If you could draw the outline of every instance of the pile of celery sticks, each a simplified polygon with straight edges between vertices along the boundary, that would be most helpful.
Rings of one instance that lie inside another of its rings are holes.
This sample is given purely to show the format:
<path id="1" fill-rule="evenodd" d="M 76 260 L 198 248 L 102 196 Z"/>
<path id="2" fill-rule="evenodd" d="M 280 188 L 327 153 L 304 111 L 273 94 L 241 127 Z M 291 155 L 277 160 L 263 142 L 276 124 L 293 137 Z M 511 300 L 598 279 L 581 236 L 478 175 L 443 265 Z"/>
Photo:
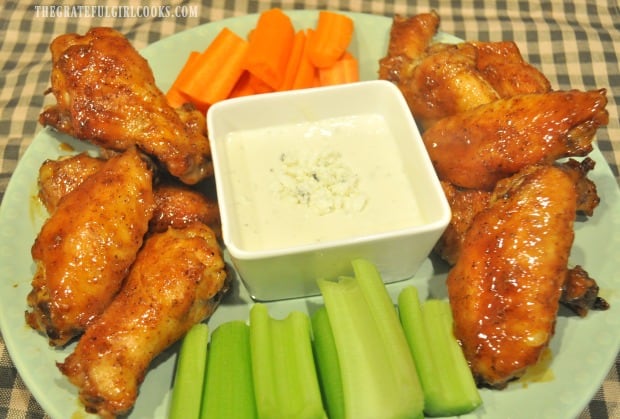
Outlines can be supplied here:
<path id="1" fill-rule="evenodd" d="M 452 316 L 448 302 L 444 300 L 428 300 L 420 302 L 416 287 L 410 286 L 400 291 L 396 308 L 375 266 L 365 259 L 352 260 L 354 276 L 317 280 L 325 304 L 310 315 L 296 310 L 283 319 L 272 318 L 263 303 L 255 303 L 250 310 L 249 323 L 234 320 L 221 324 L 209 335 L 208 326 L 203 323 L 194 326 L 183 339 L 177 363 L 169 417 L 175 419 L 207 418 L 211 419 L 292 418 L 355 418 L 421 418 L 425 416 L 455 416 L 473 411 L 482 403 L 478 390 L 461 349 L 452 332 Z"/>

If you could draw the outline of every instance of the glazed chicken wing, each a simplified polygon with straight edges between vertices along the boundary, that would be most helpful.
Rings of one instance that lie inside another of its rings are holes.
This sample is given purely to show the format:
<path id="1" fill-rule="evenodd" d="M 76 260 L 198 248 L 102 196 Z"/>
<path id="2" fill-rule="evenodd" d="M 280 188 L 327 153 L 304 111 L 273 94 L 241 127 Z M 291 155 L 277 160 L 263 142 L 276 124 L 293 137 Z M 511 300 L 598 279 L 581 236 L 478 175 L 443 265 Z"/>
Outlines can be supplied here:
<path id="1" fill-rule="evenodd" d="M 148 229 L 152 232 L 162 232 L 170 227 L 177 228 L 182 228 L 197 221 L 204 223 L 212 229 L 218 238 L 221 237 L 221 229 L 219 208 L 216 198 L 183 185 L 171 183 L 165 183 L 155 187 L 155 210 Z"/>
<path id="2" fill-rule="evenodd" d="M 430 44 L 437 31 L 440 20 L 438 14 L 434 12 L 429 12 L 407 17 L 397 15 L 393 17 L 388 46 L 387 55 L 380 60 L 379 65 L 379 78 L 398 83 L 401 78 L 405 79 L 408 73 L 422 55 Z"/>
<path id="3" fill-rule="evenodd" d="M 89 177 L 77 188 L 60 200 L 57 208 L 45 222 L 32 247 L 32 257 L 36 264 L 36 271 L 27 300 L 30 311 L 25 314 L 28 325 L 47 335 L 52 346 L 62 346 L 79 334 L 105 309 L 117 293 L 143 241 L 153 210 L 152 175 L 146 163 L 135 148 L 108 160 L 96 173 Z"/>
<path id="4" fill-rule="evenodd" d="M 60 200 L 66 195 L 75 189 L 87 178 L 99 170 L 104 163 L 103 159 L 93 157 L 86 153 L 79 154 L 55 160 L 47 160 L 40 166 L 38 180 L 39 198 L 50 214 L 54 212 Z"/>
<path id="5" fill-rule="evenodd" d="M 550 83 L 540 71 L 525 61 L 516 44 L 510 41 L 494 42 L 463 42 L 458 44 L 432 43 L 431 40 L 437 31 L 440 19 L 433 13 L 424 13 L 407 18 L 399 17 L 394 19 L 391 29 L 387 55 L 380 60 L 379 78 L 394 82 L 402 92 L 415 119 L 423 130 L 428 128 L 441 118 L 453 115 L 499 99 L 521 94 L 547 92 L 551 90 Z"/>
<path id="6" fill-rule="evenodd" d="M 221 229 L 219 209 L 215 193 L 207 193 L 207 186 L 201 183 L 200 188 L 194 186 L 190 186 L 171 180 L 166 180 L 154 185 L 154 210 L 149 223 L 149 232 L 163 232 L 170 227 L 182 228 L 194 222 L 199 221 L 209 226 L 215 233 L 217 237 L 221 237 Z M 93 157 L 85 153 L 81 153 L 76 155 L 55 160 L 48 160 L 44 162 L 39 171 L 38 183 L 40 200 L 50 213 L 54 211 L 61 199 L 75 189 L 91 175 L 100 169 L 106 159 Z"/>
<path id="7" fill-rule="evenodd" d="M 598 194 L 596 184 L 587 176 L 590 171 L 594 169 L 596 163 L 589 156 L 579 161 L 573 159 L 569 159 L 556 165 L 570 175 L 574 182 L 577 192 L 577 211 L 587 216 L 592 216 L 596 208 L 600 202 L 600 198 Z"/>
<path id="8" fill-rule="evenodd" d="M 587 155 L 592 149 L 592 141 L 597 128 L 608 123 L 606 91 L 602 89 L 594 91 L 560 91 L 537 94 L 526 94 L 498 100 L 471 110 L 442 119 L 423 133 L 423 140 L 440 178 L 461 187 L 474 189 L 491 190 L 497 181 L 513 174 L 531 164 L 550 163 L 562 157 Z"/>
<path id="9" fill-rule="evenodd" d="M 465 189 L 459 188 L 445 181 L 441 181 L 441 185 L 450 207 L 451 211 L 451 219 L 446 229 L 434 247 L 434 251 L 445 261 L 451 265 L 455 264 L 457 260 L 464 242 L 466 234 L 470 227 L 476 215 L 488 207 L 491 196 L 491 192 L 472 189 Z"/>
<path id="10" fill-rule="evenodd" d="M 429 47 L 424 58 L 418 61 L 414 68 L 410 70 L 408 75 L 399 79 L 398 86 L 406 100 L 414 117 L 423 130 L 428 129 L 441 118 L 472 109 L 484 104 L 497 100 L 500 96 L 493 87 L 478 70 L 476 64 L 476 49 L 472 44 L 464 43 L 459 45 L 437 44 Z"/>
<path id="11" fill-rule="evenodd" d="M 561 303 L 570 309 L 575 313 L 581 317 L 585 317 L 590 310 L 606 310 L 610 307 L 608 302 L 603 298 L 599 296 L 599 287 L 596 281 L 590 277 L 587 271 L 578 265 L 568 270 L 566 278 L 563 284 L 562 290 Z"/>
<path id="12" fill-rule="evenodd" d="M 172 174 L 188 184 L 193 184 L 212 174 L 209 144 L 204 130 L 197 130 L 196 122 L 202 118 L 199 112 L 186 109 L 175 110 L 169 106 L 164 95 L 156 86 L 152 72 L 147 61 L 139 54 L 122 34 L 110 28 L 93 28 L 84 35 L 68 34 L 55 38 L 51 43 L 52 63 L 51 91 L 58 102 L 43 111 L 39 118 L 40 123 L 105 148 L 121 151 L 136 145 L 144 152 L 156 158 Z M 191 117 L 193 111 L 197 116 Z"/>
<path id="13" fill-rule="evenodd" d="M 79 341 L 74 351 L 58 367 L 79 390 L 80 398 L 88 412 L 96 413 L 103 417 L 113 417 L 127 412 L 133 405 L 148 367 L 154 357 L 180 338 L 195 324 L 210 316 L 227 288 L 225 268 L 215 235 L 209 228 L 199 222 L 182 229 L 171 229 L 148 237 L 134 264 L 120 293 L 102 315 L 93 322 Z"/>
<path id="14" fill-rule="evenodd" d="M 441 181 L 442 188 L 451 208 L 451 221 L 433 250 L 445 261 L 452 265 L 456 263 L 465 239 L 466 234 L 474 220 L 476 215 L 488 207 L 493 191 L 459 188 L 448 182 Z M 587 176 L 596 164 L 591 158 L 587 157 L 580 161 L 571 158 L 563 162 L 554 164 L 559 168 L 566 172 L 571 178 L 576 189 L 577 203 L 577 213 L 592 216 L 600 201 L 595 184 Z M 496 190 L 496 194 L 501 193 Z"/>
<path id="15" fill-rule="evenodd" d="M 522 172 L 502 181 L 491 198 L 489 207 L 477 215 L 468 231 L 457 263 L 448 274 L 447 285 L 455 323 L 455 335 L 460 342 L 473 373 L 479 383 L 498 388 L 504 387 L 508 381 L 521 375 L 526 368 L 536 363 L 553 335 L 563 283 L 566 277 L 568 259 L 574 236 L 573 227 L 576 208 L 576 192 L 573 180 L 560 168 L 549 166 L 530 166 Z"/>
<path id="16" fill-rule="evenodd" d="M 535 67 L 525 61 L 516 43 L 512 41 L 501 41 L 499 42 L 471 42 L 476 51 L 476 67 L 484 79 L 493 87 L 500 97 L 505 98 L 521 94 L 532 93 L 543 93 L 551 91 L 550 81 Z"/>

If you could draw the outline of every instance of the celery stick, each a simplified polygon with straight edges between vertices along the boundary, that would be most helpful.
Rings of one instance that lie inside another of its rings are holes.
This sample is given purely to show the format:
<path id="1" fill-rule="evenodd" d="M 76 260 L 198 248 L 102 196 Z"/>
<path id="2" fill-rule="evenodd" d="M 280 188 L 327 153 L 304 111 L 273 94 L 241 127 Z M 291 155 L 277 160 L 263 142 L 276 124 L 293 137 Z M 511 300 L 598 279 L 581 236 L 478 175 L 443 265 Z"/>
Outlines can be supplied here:
<path id="1" fill-rule="evenodd" d="M 313 345 L 319 380 L 325 406 L 330 419 L 344 419 L 344 399 L 337 351 L 326 308 L 322 306 L 311 316 L 312 329 L 314 337 L 313 341 Z"/>
<path id="2" fill-rule="evenodd" d="M 342 379 L 346 418 L 417 418 L 423 415 L 423 395 L 412 356 L 398 318 L 397 312 L 374 265 L 366 260 L 358 259 L 352 262 L 356 278 L 343 277 L 336 281 L 319 279 L 318 283 L 325 302 L 337 349 Z"/>
<path id="3" fill-rule="evenodd" d="M 430 416 L 448 416 L 465 414 L 475 410 L 482 402 L 471 372 L 461 349 L 452 332 L 453 322 L 449 302 L 441 300 L 430 300 L 420 303 L 416 287 L 406 287 L 399 295 L 399 304 L 401 321 L 417 366 L 425 397 L 425 413 Z"/>
<path id="4" fill-rule="evenodd" d="M 195 325 L 187 332 L 182 341 L 177 361 L 169 415 L 169 419 L 189 419 L 198 418 L 200 414 L 201 400 L 206 362 L 208 343 L 208 327 L 203 322 Z"/>
<path id="5" fill-rule="evenodd" d="M 271 318 L 266 307 L 263 303 L 257 303 L 250 309 L 250 344 L 254 387 L 258 417 L 267 419 L 288 418 L 304 419 L 327 418 L 323 405 L 312 351 L 310 321 L 307 314 L 296 311 L 292 312 L 283 320 Z"/>
<path id="6" fill-rule="evenodd" d="M 252 377 L 249 336 L 249 327 L 244 321 L 230 321 L 220 325 L 213 331 L 208 353 L 205 383 L 202 399 L 201 418 L 216 419 L 252 419 L 256 417 L 256 410 Z"/>

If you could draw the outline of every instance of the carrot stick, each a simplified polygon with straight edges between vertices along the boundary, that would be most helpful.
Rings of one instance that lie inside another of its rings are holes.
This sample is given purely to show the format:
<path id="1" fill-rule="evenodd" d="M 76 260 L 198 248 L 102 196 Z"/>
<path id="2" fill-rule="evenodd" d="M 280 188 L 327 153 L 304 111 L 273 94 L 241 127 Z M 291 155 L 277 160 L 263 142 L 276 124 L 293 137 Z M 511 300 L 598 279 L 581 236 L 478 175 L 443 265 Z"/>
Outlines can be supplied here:
<path id="1" fill-rule="evenodd" d="M 231 98 L 252 95 L 256 93 L 250 82 L 251 76 L 250 72 L 244 71 L 235 85 L 228 97 Z"/>
<path id="2" fill-rule="evenodd" d="M 306 40 L 304 48 L 293 82 L 291 89 L 300 89 L 314 87 L 318 84 L 316 82 L 317 76 L 317 70 L 310 60 L 309 53 L 309 44 Z M 308 40 L 313 34 L 313 29 L 308 29 Z"/>
<path id="3" fill-rule="evenodd" d="M 322 68 L 318 69 L 320 84 L 322 86 L 349 83 L 359 81 L 359 67 L 357 59 L 353 55 L 346 51 L 345 54 L 335 64 L 330 67 Z"/>
<path id="4" fill-rule="evenodd" d="M 295 31 L 290 18 L 277 7 L 264 12 L 260 15 L 256 26 L 252 32 L 245 64 L 246 69 L 274 89 L 278 89 L 282 83 L 288 60 L 293 46 Z"/>
<path id="5" fill-rule="evenodd" d="M 283 81 L 278 90 L 282 91 L 291 90 L 303 56 L 307 37 L 305 31 L 301 30 L 295 34 L 294 41 L 283 79 Z"/>
<path id="6" fill-rule="evenodd" d="M 226 98 L 234 87 L 243 71 L 243 65 L 249 45 L 247 41 L 237 35 L 228 28 L 223 28 L 207 48 L 196 60 L 192 67 L 193 75 L 179 84 L 179 91 L 191 98 L 194 103 L 200 106 L 208 106 Z"/>
<path id="7" fill-rule="evenodd" d="M 179 85 L 187 81 L 187 79 L 193 75 L 192 66 L 200 54 L 198 51 L 191 51 L 186 61 L 169 90 L 166 92 L 166 98 L 170 106 L 174 108 L 177 108 L 186 103 L 191 101 L 188 96 L 182 93 L 179 88 Z"/>
<path id="8" fill-rule="evenodd" d="M 267 93 L 275 91 L 276 90 L 255 75 L 249 72 L 249 84 L 256 94 Z"/>
<path id="9" fill-rule="evenodd" d="M 352 39 L 354 27 L 354 24 L 352 19 L 342 14 L 324 10 L 319 12 L 317 25 L 314 34 L 310 37 L 308 41 L 310 45 L 309 55 L 312 62 L 315 66 L 319 68 L 332 66 L 344 53 L 347 49 Z"/>

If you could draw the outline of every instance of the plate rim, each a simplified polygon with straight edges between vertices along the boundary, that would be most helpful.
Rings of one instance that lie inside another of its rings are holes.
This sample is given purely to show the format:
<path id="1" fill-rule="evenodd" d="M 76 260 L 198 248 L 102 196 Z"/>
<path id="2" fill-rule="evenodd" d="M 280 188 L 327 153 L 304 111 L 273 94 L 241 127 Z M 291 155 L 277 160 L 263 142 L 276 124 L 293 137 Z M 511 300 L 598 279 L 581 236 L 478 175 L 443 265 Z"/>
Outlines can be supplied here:
<path id="1" fill-rule="evenodd" d="M 47 395 L 50 389 L 38 384 L 33 372 L 24 369 L 24 365 L 17 346 L 17 342 L 13 340 L 13 328 L 5 323 L 8 317 L 1 304 L 0 309 L 0 325 L 7 350 L 15 367 L 19 373 L 30 392 L 48 414 L 53 417 L 62 417 L 63 413 L 57 411 L 56 407 L 47 405 Z M 45 137 L 57 135 L 47 128 L 39 131 L 18 162 L 7 185 L 0 208 L 0 227 L 4 227 L 10 220 L 8 213 L 13 208 L 9 207 L 23 191 L 17 192 L 19 177 L 27 177 L 25 164 L 42 157 L 37 155 L 42 142 L 47 141 Z M 177 42 L 195 31 L 214 31 L 218 28 L 233 23 L 238 26 L 242 20 L 249 23 L 256 19 L 259 13 L 230 17 L 221 20 L 210 22 L 182 31 L 161 39 L 140 50 L 143 55 L 147 57 L 157 52 L 158 45 Z M 587 404 L 601 384 L 614 362 L 620 347 L 620 334 L 612 338 L 604 365 L 605 369 L 600 366 L 596 369 L 598 382 L 588 385 L 588 391 L 582 392 L 580 397 L 575 397 L 578 402 L 572 405 L 565 414 L 577 415 Z M 603 166 L 599 173 L 604 174 L 603 179 L 609 177 L 615 187 L 615 203 L 620 202 L 618 188 L 612 173 L 607 164 L 602 164 L 605 160 L 596 144 L 595 151 L 602 160 L 599 166 Z M 381 15 L 376 15 L 365 13 L 338 11 L 345 14 L 351 15 L 360 19 L 380 19 L 385 23 L 391 22 L 391 18 Z M 285 10 L 286 13 L 297 19 L 309 19 L 309 15 L 318 13 L 318 10 Z M 23 281 L 16 279 L 11 279 L 2 272 L 2 282 L 0 288 L 10 287 L 9 283 Z M 73 409 L 79 412 L 80 404 L 76 401 Z M 25 288 L 31 286 L 29 277 L 24 284 Z M 615 220 L 613 226 L 617 228 L 620 224 L 620 220 Z M 610 289 L 618 293 L 620 287 Z M 41 336 L 36 337 L 42 340 L 46 344 L 45 338 Z M 5 258 L 0 252 L 0 260 Z M 0 295 L 0 302 L 5 298 Z M 60 136 L 64 140 L 69 137 Z M 5 245 L 0 240 L 0 246 Z"/>

